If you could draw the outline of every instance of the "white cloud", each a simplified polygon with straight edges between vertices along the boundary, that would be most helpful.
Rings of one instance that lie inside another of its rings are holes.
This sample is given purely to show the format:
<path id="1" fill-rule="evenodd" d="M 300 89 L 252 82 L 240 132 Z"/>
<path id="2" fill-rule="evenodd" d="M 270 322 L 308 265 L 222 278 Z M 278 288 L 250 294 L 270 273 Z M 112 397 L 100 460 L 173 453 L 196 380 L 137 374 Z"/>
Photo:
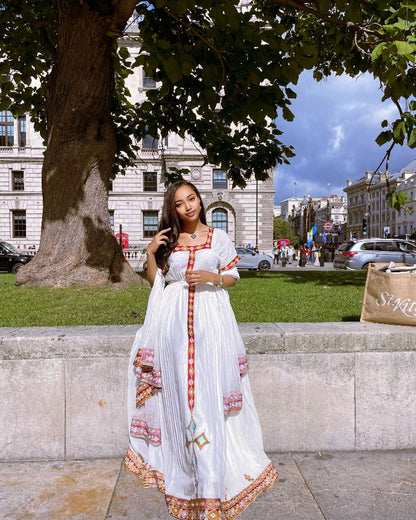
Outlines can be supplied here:
<path id="1" fill-rule="evenodd" d="M 331 150 L 329 150 L 333 153 L 339 150 L 344 139 L 344 130 L 342 125 L 338 125 L 333 128 L 333 133 L 334 133 L 333 137 L 331 141 Z"/>
<path id="2" fill-rule="evenodd" d="M 347 179 L 357 180 L 368 170 L 374 170 L 380 163 L 388 146 L 380 147 L 374 142 L 381 129 L 380 123 L 385 119 L 392 122 L 396 119 L 397 108 L 390 102 L 381 102 L 382 94 L 376 81 L 368 74 L 355 79 L 346 76 L 336 77 L 317 83 L 309 72 L 302 75 L 296 89 L 298 96 L 292 107 L 296 119 L 291 124 L 278 119 L 277 124 L 284 133 L 282 137 L 285 144 L 292 144 L 295 148 L 296 156 L 291 161 L 291 165 L 279 165 L 275 174 L 274 185 L 276 189 L 275 203 L 293 196 L 302 197 L 307 194 L 317 198 L 331 194 L 344 195 L 343 189 Z M 416 151 L 411 150 L 406 146 L 394 148 L 390 163 L 390 171 L 396 172 L 416 158 Z"/>

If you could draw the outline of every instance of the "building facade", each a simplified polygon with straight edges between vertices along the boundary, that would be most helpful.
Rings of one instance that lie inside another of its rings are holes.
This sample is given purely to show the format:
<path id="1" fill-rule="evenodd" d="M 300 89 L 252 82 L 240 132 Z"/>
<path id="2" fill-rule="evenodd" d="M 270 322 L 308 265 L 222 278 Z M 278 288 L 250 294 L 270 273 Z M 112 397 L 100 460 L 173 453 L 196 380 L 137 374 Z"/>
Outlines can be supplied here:
<path id="1" fill-rule="evenodd" d="M 343 196 L 332 195 L 329 197 L 323 197 L 319 199 L 305 196 L 303 199 L 287 199 L 291 208 L 290 213 L 287 217 L 292 229 L 293 233 L 299 236 L 301 243 L 306 243 L 307 239 L 307 233 L 315 226 L 314 240 L 318 243 L 322 243 L 322 236 L 325 231 L 325 239 L 327 244 L 337 244 L 342 241 L 345 235 L 347 216 L 347 199 Z"/>
<path id="2" fill-rule="evenodd" d="M 357 181 L 347 180 L 347 186 L 343 190 L 347 193 L 348 203 L 348 232 L 349 238 L 375 237 L 382 238 L 389 236 L 408 235 L 416 233 L 416 203 L 414 199 L 416 195 L 416 159 L 396 173 L 382 172 L 375 174 L 369 171 Z M 386 195 L 392 190 L 405 193 L 408 198 L 403 208 L 399 212 L 392 207 Z"/>
<path id="3" fill-rule="evenodd" d="M 226 172 L 214 165 L 204 163 L 204 154 L 190 138 L 173 134 L 159 139 L 148 136 L 143 139 L 135 164 L 113 180 L 110 187 L 108 204 L 111 224 L 115 234 L 123 233 L 124 247 L 142 249 L 150 242 L 156 231 L 163 201 L 165 169 L 175 168 L 190 170 L 184 177 L 194 183 L 200 191 L 204 201 L 208 224 L 221 228 L 228 233 L 235 244 L 249 244 L 261 250 L 271 250 L 273 242 L 273 198 L 274 192 L 272 175 L 265 181 L 250 180 L 245 189 L 233 188 Z M 41 174 L 44 148 L 41 138 L 34 130 L 27 116 L 14 119 L 8 110 L 0 113 L 0 238 L 22 249 L 36 250 L 39 244 L 41 231 L 42 207 Z M 144 73 L 141 67 L 127 79 L 133 102 L 139 102 L 145 99 L 146 91 L 157 87 L 156 83 Z M 121 45 L 127 47 L 133 60 L 138 56 L 140 50 L 136 23 L 132 23 L 126 34 L 120 41 Z"/>

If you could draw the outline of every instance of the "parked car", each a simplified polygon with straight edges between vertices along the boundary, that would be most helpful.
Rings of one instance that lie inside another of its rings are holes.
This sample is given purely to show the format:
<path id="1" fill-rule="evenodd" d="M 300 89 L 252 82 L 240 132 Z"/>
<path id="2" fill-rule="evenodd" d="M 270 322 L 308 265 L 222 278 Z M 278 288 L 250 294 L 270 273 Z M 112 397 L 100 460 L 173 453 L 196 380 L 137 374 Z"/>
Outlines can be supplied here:
<path id="1" fill-rule="evenodd" d="M 267 271 L 272 268 L 273 263 L 273 259 L 269 256 L 265 254 L 257 253 L 254 251 L 240 246 L 236 246 L 236 252 L 241 258 L 237 265 L 237 269 L 257 269 L 261 271 Z"/>
<path id="2" fill-rule="evenodd" d="M 0 273 L 16 273 L 19 268 L 30 261 L 33 257 L 29 255 L 23 254 L 17 249 L 12 245 L 2 241 L 0 241 Z"/>
<path id="3" fill-rule="evenodd" d="M 389 239 L 369 238 L 344 243 L 336 250 L 333 265 L 335 269 L 367 269 L 370 263 L 387 263 L 392 262 L 399 263 L 416 264 L 416 245 L 405 240 L 399 239 Z"/>

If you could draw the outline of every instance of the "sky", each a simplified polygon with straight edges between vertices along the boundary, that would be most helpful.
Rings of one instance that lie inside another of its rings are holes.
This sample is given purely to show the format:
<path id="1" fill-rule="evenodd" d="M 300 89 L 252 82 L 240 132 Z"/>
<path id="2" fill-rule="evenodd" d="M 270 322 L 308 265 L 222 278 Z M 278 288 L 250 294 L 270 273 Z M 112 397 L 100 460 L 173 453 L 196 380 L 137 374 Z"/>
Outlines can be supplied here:
<path id="1" fill-rule="evenodd" d="M 391 122 L 397 118 L 397 108 L 390 102 L 381 102 L 382 93 L 377 82 L 369 75 L 352 78 L 345 76 L 332 77 L 318 83 L 313 80 L 312 73 L 308 71 L 302 74 L 298 84 L 294 89 L 297 93 L 297 97 L 292 103 L 292 108 L 295 118 L 292 123 L 277 119 L 277 125 L 284 133 L 281 139 L 285 144 L 292 144 L 295 148 L 296 157 L 292 158 L 290 165 L 278 165 L 274 171 L 275 205 L 290 197 L 311 196 L 316 199 L 333 194 L 340 196 L 346 195 L 343 189 L 347 184 L 347 179 L 357 180 L 364 175 L 366 171 L 374 171 L 382 160 L 388 145 L 379 147 L 374 140 L 382 130 L 381 123 L 385 118 Z M 394 174 L 416 158 L 416 149 L 396 145 L 390 159 L 389 171 Z"/>

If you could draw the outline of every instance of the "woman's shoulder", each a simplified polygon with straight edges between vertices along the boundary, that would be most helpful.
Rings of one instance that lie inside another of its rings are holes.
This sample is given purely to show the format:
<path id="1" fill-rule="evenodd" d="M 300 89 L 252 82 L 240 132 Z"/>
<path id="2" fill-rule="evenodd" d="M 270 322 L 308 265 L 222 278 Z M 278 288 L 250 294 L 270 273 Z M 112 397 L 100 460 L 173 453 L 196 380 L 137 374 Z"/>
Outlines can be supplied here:
<path id="1" fill-rule="evenodd" d="M 213 238 L 214 240 L 222 243 L 227 242 L 231 242 L 231 239 L 227 233 L 223 230 L 219 228 L 213 228 Z"/>

